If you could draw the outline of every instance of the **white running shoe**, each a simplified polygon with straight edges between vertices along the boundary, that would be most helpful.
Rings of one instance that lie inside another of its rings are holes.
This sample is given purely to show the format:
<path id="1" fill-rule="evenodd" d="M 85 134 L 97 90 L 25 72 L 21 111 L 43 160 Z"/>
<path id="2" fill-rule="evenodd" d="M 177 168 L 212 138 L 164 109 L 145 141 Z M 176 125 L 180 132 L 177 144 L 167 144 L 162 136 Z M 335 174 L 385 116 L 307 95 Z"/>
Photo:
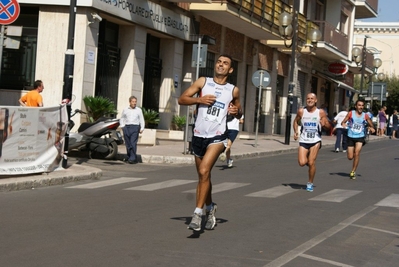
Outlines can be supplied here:
<path id="1" fill-rule="evenodd" d="M 230 169 L 233 165 L 233 161 L 234 160 L 230 159 L 228 161 L 228 166 Z"/>

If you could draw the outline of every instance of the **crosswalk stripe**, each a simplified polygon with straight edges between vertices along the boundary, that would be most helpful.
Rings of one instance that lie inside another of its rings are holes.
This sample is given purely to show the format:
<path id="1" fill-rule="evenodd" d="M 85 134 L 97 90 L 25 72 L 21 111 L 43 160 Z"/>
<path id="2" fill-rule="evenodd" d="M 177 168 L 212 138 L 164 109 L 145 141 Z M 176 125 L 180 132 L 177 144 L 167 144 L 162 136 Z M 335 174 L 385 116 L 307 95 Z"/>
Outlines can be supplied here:
<path id="1" fill-rule="evenodd" d="M 102 181 L 96 182 L 80 185 L 73 186 L 67 187 L 65 188 L 69 188 L 88 189 L 94 189 L 109 186 L 120 184 L 124 183 L 133 182 L 146 179 L 147 178 L 134 178 L 120 177 L 122 178 L 113 179 Z"/>
<path id="2" fill-rule="evenodd" d="M 272 188 L 256 192 L 247 195 L 245 196 L 252 197 L 257 197 L 274 198 L 297 191 L 297 189 L 292 188 L 292 187 L 280 185 Z"/>
<path id="3" fill-rule="evenodd" d="M 148 191 L 153 191 L 166 188 L 182 185 L 196 182 L 196 180 L 183 180 L 173 179 L 167 181 L 145 185 L 128 188 L 124 189 L 125 190 L 129 190 Z"/>
<path id="4" fill-rule="evenodd" d="M 362 192 L 363 191 L 353 190 L 347 190 L 339 189 L 335 189 L 330 191 L 313 198 L 312 198 L 308 200 L 318 201 L 335 202 L 342 202 L 347 199 L 358 194 Z"/>
<path id="5" fill-rule="evenodd" d="M 230 190 L 241 187 L 246 186 L 251 184 L 247 183 L 235 183 L 226 182 L 215 185 L 212 185 L 212 194 L 225 191 Z M 196 189 L 191 189 L 193 190 L 184 191 L 183 193 L 196 193 Z"/>
<path id="6" fill-rule="evenodd" d="M 378 203 L 374 205 L 378 206 L 382 206 L 389 207 L 399 208 L 399 194 L 391 194 L 391 195 L 378 202 Z"/>

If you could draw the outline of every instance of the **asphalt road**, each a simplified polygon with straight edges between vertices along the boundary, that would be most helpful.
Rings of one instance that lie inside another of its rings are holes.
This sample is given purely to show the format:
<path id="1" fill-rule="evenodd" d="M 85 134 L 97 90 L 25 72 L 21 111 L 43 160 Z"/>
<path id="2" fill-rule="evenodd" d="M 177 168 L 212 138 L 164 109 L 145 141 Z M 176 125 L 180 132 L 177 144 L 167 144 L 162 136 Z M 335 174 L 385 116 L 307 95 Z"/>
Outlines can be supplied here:
<path id="1" fill-rule="evenodd" d="M 98 181 L 85 181 L 31 190 L 4 192 L 0 193 L 0 201 L 2 208 L 0 220 L 0 266 L 230 266 L 398 266 L 399 258 L 399 153 L 399 140 L 386 140 L 367 144 L 362 151 L 357 181 L 348 178 L 352 163 L 346 159 L 346 154 L 332 152 L 331 148 L 322 148 L 318 158 L 314 192 L 310 193 L 304 190 L 307 179 L 307 168 L 298 167 L 296 154 L 290 153 L 269 157 L 242 159 L 234 162 L 234 168 L 228 169 L 218 161 L 212 173 L 214 200 L 218 205 L 217 218 L 218 225 L 211 231 L 194 232 L 186 228 L 194 209 L 196 178 L 195 166 L 158 165 L 142 164 L 130 165 L 114 161 L 69 159 L 103 169 L 103 178 Z"/>

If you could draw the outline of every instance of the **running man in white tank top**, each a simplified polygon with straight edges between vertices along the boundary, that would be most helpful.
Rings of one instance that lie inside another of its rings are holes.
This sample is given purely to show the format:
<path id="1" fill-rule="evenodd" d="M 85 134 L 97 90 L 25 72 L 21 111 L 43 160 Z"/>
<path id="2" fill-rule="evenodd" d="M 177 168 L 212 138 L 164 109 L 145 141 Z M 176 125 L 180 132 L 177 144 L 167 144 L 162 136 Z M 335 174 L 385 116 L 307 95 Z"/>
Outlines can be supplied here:
<path id="1" fill-rule="evenodd" d="M 192 139 L 192 146 L 195 157 L 195 162 L 198 175 L 198 181 L 196 197 L 196 207 L 188 228 L 195 231 L 201 231 L 202 211 L 205 203 L 206 207 L 206 220 L 205 229 L 210 230 L 214 229 L 216 222 L 215 212 L 217 208 L 216 204 L 212 201 L 211 171 L 219 155 L 224 149 L 227 142 L 227 137 L 226 133 L 227 129 L 226 117 L 228 113 L 240 118 L 242 113 L 239 97 L 239 89 L 233 85 L 227 83 L 228 75 L 233 72 L 232 59 L 229 55 L 220 55 L 215 63 L 215 74 L 213 78 L 208 78 L 202 77 L 197 80 L 187 89 L 181 95 L 178 102 L 181 105 L 197 105 L 197 116 L 194 129 L 194 135 Z M 199 97 L 195 97 L 198 93 Z"/>
<path id="2" fill-rule="evenodd" d="M 308 93 L 306 100 L 306 107 L 299 109 L 295 118 L 293 126 L 294 134 L 294 140 L 299 139 L 298 162 L 301 167 L 308 165 L 309 169 L 308 174 L 308 180 L 306 189 L 309 193 L 313 191 L 313 182 L 316 171 L 316 166 L 315 164 L 318 153 L 321 146 L 321 132 L 323 127 L 328 131 L 331 127 L 324 110 L 316 108 L 317 99 L 316 95 L 312 93 Z M 301 132 L 298 131 L 298 126 L 301 125 Z"/>

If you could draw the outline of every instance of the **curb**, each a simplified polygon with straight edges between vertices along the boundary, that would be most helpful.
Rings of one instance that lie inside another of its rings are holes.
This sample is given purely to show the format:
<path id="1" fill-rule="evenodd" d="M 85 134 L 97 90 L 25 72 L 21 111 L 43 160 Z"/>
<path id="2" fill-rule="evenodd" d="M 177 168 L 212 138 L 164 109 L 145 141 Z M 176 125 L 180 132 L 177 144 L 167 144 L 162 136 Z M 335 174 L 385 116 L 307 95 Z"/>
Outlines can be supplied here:
<path id="1" fill-rule="evenodd" d="M 11 176 L 5 179 L 0 179 L 0 192 L 5 192 L 21 190 L 30 189 L 55 185 L 60 185 L 81 180 L 98 179 L 102 176 L 102 170 L 92 167 L 73 164 L 66 169 L 62 169 L 54 171 L 54 172 L 38 174 L 33 176 L 30 174 L 26 176 L 19 176 L 14 178 Z"/>

